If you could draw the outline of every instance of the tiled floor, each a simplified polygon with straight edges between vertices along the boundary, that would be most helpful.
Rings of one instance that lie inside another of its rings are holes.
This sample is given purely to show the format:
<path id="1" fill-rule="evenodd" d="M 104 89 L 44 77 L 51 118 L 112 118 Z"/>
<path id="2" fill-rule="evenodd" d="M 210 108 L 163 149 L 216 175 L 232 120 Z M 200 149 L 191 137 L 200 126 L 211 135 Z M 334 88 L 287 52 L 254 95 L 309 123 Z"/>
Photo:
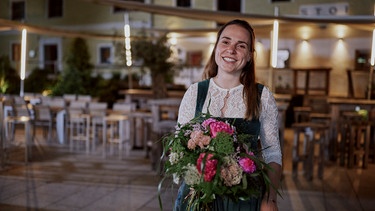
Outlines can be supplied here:
<path id="1" fill-rule="evenodd" d="M 22 151 L 14 151 L 11 155 L 12 161 L 0 169 L 0 210 L 34 210 L 65 211 L 80 210 L 84 211 L 101 210 L 150 211 L 160 210 L 158 198 L 158 185 L 161 178 L 156 172 L 151 170 L 150 160 L 145 158 L 145 153 L 141 150 L 133 150 L 128 158 L 120 160 L 116 157 L 103 158 L 99 147 L 94 153 L 87 155 L 83 152 L 70 153 L 67 147 L 54 144 L 47 145 L 38 135 L 38 147 L 34 148 L 32 161 L 28 166 L 16 160 L 22 161 L 23 157 Z M 363 170 L 359 168 L 349 169 L 331 163 L 325 167 L 324 179 L 320 180 L 315 177 L 312 181 L 307 181 L 300 173 L 295 180 L 291 175 L 291 155 L 292 131 L 287 130 L 285 134 L 284 174 L 281 192 L 283 197 L 278 200 L 279 210 L 286 211 L 334 210 L 338 211 L 375 210 L 375 164 L 371 163 L 367 169 Z M 161 189 L 161 194 L 163 210 L 171 210 L 177 187 L 171 187 L 169 182 L 165 182 Z"/>

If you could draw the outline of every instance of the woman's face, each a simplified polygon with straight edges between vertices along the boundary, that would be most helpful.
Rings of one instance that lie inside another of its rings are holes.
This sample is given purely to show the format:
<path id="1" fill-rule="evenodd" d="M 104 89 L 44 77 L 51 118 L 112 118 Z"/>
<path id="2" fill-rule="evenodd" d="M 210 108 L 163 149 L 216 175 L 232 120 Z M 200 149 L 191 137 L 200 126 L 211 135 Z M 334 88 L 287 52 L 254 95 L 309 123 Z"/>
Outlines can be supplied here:
<path id="1" fill-rule="evenodd" d="M 250 36 L 249 32 L 245 29 L 237 25 L 229 25 L 224 29 L 217 42 L 217 45 L 215 53 L 215 60 L 218 66 L 218 74 L 223 71 L 227 73 L 236 74 L 240 75 L 241 72 L 246 63 L 250 61 L 251 57 L 249 48 L 250 40 Z"/>

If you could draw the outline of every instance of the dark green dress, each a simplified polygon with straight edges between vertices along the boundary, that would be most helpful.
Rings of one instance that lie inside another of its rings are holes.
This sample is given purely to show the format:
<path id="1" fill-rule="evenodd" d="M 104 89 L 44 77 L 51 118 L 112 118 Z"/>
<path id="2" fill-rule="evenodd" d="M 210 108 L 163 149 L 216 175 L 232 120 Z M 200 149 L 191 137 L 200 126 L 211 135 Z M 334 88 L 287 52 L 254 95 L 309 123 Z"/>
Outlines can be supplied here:
<path id="1" fill-rule="evenodd" d="M 251 198 L 250 200 L 242 201 L 235 202 L 224 196 L 222 197 L 218 197 L 212 204 L 212 210 L 217 211 L 259 211 L 262 199 L 262 197 L 256 198 Z M 242 118 L 223 118 L 229 122 L 234 124 L 238 133 L 244 133 L 252 135 L 259 136 L 260 130 L 260 123 L 258 119 L 253 119 L 252 121 L 248 121 Z M 189 192 L 189 187 L 183 181 L 180 187 L 175 204 L 174 211 L 187 211 L 187 200 L 183 200 Z M 202 109 L 206 96 L 208 90 L 209 80 L 206 80 L 198 83 L 198 90 L 196 111 L 195 115 L 197 116 L 201 113 Z M 256 140 L 250 140 L 253 151 L 258 151 L 259 141 L 255 139 Z M 261 94 L 264 85 L 258 84 L 258 93 Z M 264 188 L 262 188 L 261 192 L 264 192 Z"/>

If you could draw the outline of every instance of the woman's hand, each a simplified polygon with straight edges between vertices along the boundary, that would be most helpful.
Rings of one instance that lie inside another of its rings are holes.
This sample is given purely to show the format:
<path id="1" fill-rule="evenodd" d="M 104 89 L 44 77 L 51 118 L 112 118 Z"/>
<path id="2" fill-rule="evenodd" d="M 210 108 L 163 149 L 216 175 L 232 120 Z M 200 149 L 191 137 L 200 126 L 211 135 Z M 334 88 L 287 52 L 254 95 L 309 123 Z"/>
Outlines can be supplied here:
<path id="1" fill-rule="evenodd" d="M 262 200 L 261 209 L 259 210 L 264 211 L 278 211 L 277 203 L 276 200 L 270 200 L 272 199 L 266 200 L 268 199 L 264 199 Z"/>

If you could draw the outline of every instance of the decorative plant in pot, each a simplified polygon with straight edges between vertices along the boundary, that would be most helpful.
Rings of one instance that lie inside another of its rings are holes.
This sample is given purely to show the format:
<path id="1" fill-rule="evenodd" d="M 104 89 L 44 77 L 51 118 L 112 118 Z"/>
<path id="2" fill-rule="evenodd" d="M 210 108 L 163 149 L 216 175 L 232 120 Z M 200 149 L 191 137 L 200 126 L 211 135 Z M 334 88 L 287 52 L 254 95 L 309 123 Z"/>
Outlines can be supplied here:
<path id="1" fill-rule="evenodd" d="M 167 82 L 171 82 L 174 70 L 175 64 L 170 60 L 172 53 L 172 51 L 168 45 L 168 37 L 165 35 L 157 38 L 151 37 L 147 37 L 143 35 L 137 39 L 132 42 L 132 55 L 135 60 L 142 60 L 141 69 L 144 73 L 145 68 L 149 69 L 150 71 L 152 83 L 151 87 L 153 94 L 154 98 L 163 98 L 167 97 Z"/>

